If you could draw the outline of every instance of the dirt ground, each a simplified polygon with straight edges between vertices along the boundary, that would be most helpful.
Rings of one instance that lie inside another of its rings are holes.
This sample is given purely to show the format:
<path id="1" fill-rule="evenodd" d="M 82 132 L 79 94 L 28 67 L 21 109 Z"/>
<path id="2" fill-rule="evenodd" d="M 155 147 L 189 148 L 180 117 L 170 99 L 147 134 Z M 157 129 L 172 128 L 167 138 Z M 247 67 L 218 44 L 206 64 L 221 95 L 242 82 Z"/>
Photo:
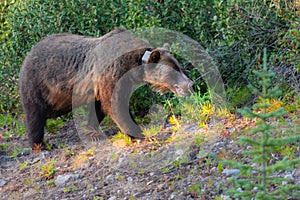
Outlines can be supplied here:
<path id="1" fill-rule="evenodd" d="M 94 142 L 84 143 L 79 137 L 72 121 L 68 121 L 56 134 L 46 134 L 46 140 L 58 147 L 52 150 L 34 151 L 29 151 L 26 135 L 15 136 L 8 142 L 10 146 L 20 147 L 23 151 L 13 159 L 4 152 L 0 153 L 0 198 L 5 200 L 14 199 L 106 199 L 110 200 L 127 199 L 226 199 L 230 198 L 226 193 L 230 185 L 226 180 L 234 175 L 234 170 L 220 162 L 221 159 L 242 159 L 242 151 L 251 147 L 239 145 L 236 141 L 241 133 L 245 133 L 250 128 L 254 126 L 255 122 L 235 115 L 233 119 L 223 119 L 202 128 L 195 124 L 185 124 L 178 130 L 164 130 L 156 136 L 142 141 L 132 141 L 129 145 L 120 140 L 112 142 L 109 138 Z M 299 168 L 291 172 L 295 183 L 300 183 L 299 176 Z M 299 145 L 295 155 L 299 156 Z M 247 158 L 243 157 L 243 161 L 247 163 Z M 299 128 L 299 124 L 292 124 Z"/>

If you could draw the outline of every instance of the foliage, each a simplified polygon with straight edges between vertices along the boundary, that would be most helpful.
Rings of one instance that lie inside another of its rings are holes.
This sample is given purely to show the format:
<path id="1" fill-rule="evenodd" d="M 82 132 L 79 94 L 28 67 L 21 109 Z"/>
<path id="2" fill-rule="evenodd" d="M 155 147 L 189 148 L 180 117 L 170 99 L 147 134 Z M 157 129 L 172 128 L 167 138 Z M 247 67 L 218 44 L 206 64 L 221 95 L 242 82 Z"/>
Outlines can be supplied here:
<path id="1" fill-rule="evenodd" d="M 24 123 L 20 120 L 17 120 L 18 117 L 11 114 L 7 114 L 5 115 L 0 115 L 0 127 L 4 127 L 5 131 L 4 135 L 3 133 L 3 138 L 9 139 L 8 138 L 12 135 L 10 134 L 16 133 L 14 134 L 20 135 L 24 134 L 26 130 L 25 129 Z"/>
<path id="2" fill-rule="evenodd" d="M 7 114 L 0 114 L 0 127 L 2 127 L 2 131 L 3 131 L 0 135 L 0 150 L 6 150 L 10 147 L 5 143 L 2 143 L 1 140 L 3 139 L 7 140 L 11 140 L 14 138 L 11 136 L 16 135 L 14 136 L 19 136 L 25 133 L 26 132 L 25 128 L 24 123 L 20 118 L 9 113 Z M 20 150 L 16 148 L 13 150 L 17 155 L 20 151 Z"/>
<path id="3" fill-rule="evenodd" d="M 144 128 L 142 134 L 146 136 L 144 137 L 152 137 L 156 135 L 161 131 L 162 127 L 160 126 L 151 125 L 150 127 Z"/>
<path id="4" fill-rule="evenodd" d="M 131 138 L 127 135 L 121 132 L 118 132 L 117 134 L 112 137 L 111 142 L 113 143 L 117 143 L 122 142 L 122 145 L 124 142 L 125 146 L 128 145 L 130 145 L 132 142 Z"/>
<path id="5" fill-rule="evenodd" d="M 245 86 L 233 86 L 227 89 L 227 95 L 229 98 L 230 105 L 234 108 L 244 106 L 253 98 L 249 89 Z"/>
<path id="6" fill-rule="evenodd" d="M 63 119 L 59 117 L 60 118 L 54 119 L 48 119 L 46 123 L 46 127 L 48 132 L 50 133 L 54 133 L 58 131 L 64 124 L 64 123 Z"/>
<path id="7" fill-rule="evenodd" d="M 232 102 L 232 107 L 240 107 L 253 99 L 245 85 L 249 82 L 256 84 L 257 76 L 253 75 L 252 70 L 257 68 L 261 64 L 262 60 L 258 54 L 264 47 L 268 47 L 270 54 L 270 62 L 273 70 L 276 74 L 275 78 L 282 90 L 296 95 L 299 93 L 300 79 L 299 65 L 300 61 L 299 51 L 300 45 L 300 11 L 292 1 L 278 0 L 259 1 L 255 0 L 244 1 L 240 0 L 231 1 L 211 0 L 174 0 L 156 1 L 148 0 L 144 1 L 138 0 L 107 0 L 103 1 L 89 0 L 80 1 L 76 0 L 61 1 L 47 0 L 1 0 L 0 5 L 0 84 L 2 91 L 0 95 L 0 114 L 12 114 L 16 118 L 20 112 L 20 97 L 18 89 L 19 70 L 26 55 L 32 46 L 44 37 L 56 33 L 71 33 L 92 36 L 101 36 L 116 27 L 124 27 L 131 30 L 139 28 L 152 27 L 161 27 L 183 33 L 201 44 L 213 59 L 220 71 L 227 90 L 228 99 Z M 182 104 L 170 93 L 160 96 L 151 90 L 147 85 L 133 92 L 130 104 L 133 115 L 143 117 L 152 105 L 159 102 L 165 102 L 168 98 L 172 103 L 172 108 L 168 108 L 168 113 L 180 112 Z M 188 75 L 195 83 L 195 89 L 201 95 L 208 92 L 200 72 L 183 63 L 187 61 L 175 52 L 175 56 L 185 68 Z M 203 116 L 194 110 L 191 110 L 192 106 L 185 104 L 184 109 L 191 115 L 188 119 L 200 120 L 200 126 L 205 126 L 210 114 Z M 25 128 L 17 123 L 17 128 L 7 133 L 2 136 L 8 138 L 14 133 L 25 133 Z M 6 143 L 1 143 L 0 148 L 7 148 Z M 50 132 L 57 130 L 50 127 Z M 190 104 L 202 108 L 197 104 Z"/>
<path id="8" fill-rule="evenodd" d="M 47 179 L 52 179 L 57 169 L 54 166 L 54 165 L 57 161 L 56 159 L 52 161 L 50 161 L 46 163 L 40 167 L 41 169 L 40 175 L 43 177 L 45 177 Z"/>
<path id="9" fill-rule="evenodd" d="M 37 0 L 15 1 L 3 0 L 0 5 L 0 38 L 1 42 L 0 61 L 0 81 L 3 92 L 0 96 L 0 109 L 1 113 L 10 111 L 18 112 L 19 105 L 18 74 L 22 61 L 32 46 L 42 38 L 53 33 L 65 32 L 93 36 L 101 36 L 117 26 L 125 27 L 131 29 L 146 27 L 163 27 L 177 31 L 189 36 L 201 44 L 211 55 L 222 73 L 223 79 L 231 88 L 235 85 L 245 84 L 249 80 L 255 79 L 251 72 L 262 60 L 256 55 L 263 47 L 269 47 L 272 57 L 273 67 L 278 76 L 278 80 L 285 79 L 289 87 L 299 90 L 299 36 L 300 12 L 292 2 L 280 0 L 262 1 L 253 0 L 249 1 L 238 0 L 234 1 L 207 0 L 201 1 L 178 1 L 167 0 L 163 1 L 109 0 L 100 2 L 95 0 L 85 1 L 72 0 L 68 1 Z M 150 93 L 145 88 L 139 93 L 142 97 Z M 190 76 L 195 72 L 189 72 Z M 155 97 L 149 97 L 150 101 Z"/>
<path id="10" fill-rule="evenodd" d="M 95 147 L 91 147 L 93 148 L 86 150 L 88 151 L 81 152 L 81 153 L 74 156 L 74 152 L 71 152 L 68 154 L 73 156 L 72 159 L 72 166 L 74 169 L 83 168 L 89 163 L 89 159 L 95 155 L 95 151 L 96 149 Z"/>
<path id="11" fill-rule="evenodd" d="M 242 178 L 238 179 L 232 177 L 231 181 L 236 185 L 237 189 L 232 189 L 228 192 L 237 198 L 248 199 L 287 199 L 288 197 L 299 198 L 300 194 L 299 191 L 300 187 L 289 183 L 284 185 L 281 183 L 286 179 L 275 176 L 272 176 L 272 174 L 284 171 L 290 171 L 300 164 L 300 159 L 289 156 L 285 156 L 279 160 L 273 160 L 271 155 L 276 153 L 282 147 L 288 148 L 300 138 L 300 136 L 287 136 L 282 138 L 278 137 L 274 131 L 274 126 L 269 122 L 273 118 L 281 118 L 286 112 L 281 106 L 273 108 L 269 100 L 275 98 L 281 94 L 281 92 L 277 86 L 272 87 L 272 79 L 275 74 L 272 72 L 267 70 L 267 62 L 266 49 L 264 49 L 263 68 L 261 71 L 256 71 L 252 72 L 260 79 L 258 83 L 261 87 L 257 87 L 250 85 L 249 87 L 252 92 L 260 97 L 260 101 L 253 105 L 253 111 L 247 107 L 239 111 L 249 118 L 254 118 L 258 119 L 256 126 L 250 131 L 252 138 L 246 137 L 241 137 L 240 141 L 242 145 L 252 146 L 252 150 L 242 152 L 251 158 L 251 164 L 243 164 L 239 162 L 226 162 L 228 163 L 236 168 L 240 169 Z M 270 190 L 270 185 L 277 186 L 274 190 Z"/>

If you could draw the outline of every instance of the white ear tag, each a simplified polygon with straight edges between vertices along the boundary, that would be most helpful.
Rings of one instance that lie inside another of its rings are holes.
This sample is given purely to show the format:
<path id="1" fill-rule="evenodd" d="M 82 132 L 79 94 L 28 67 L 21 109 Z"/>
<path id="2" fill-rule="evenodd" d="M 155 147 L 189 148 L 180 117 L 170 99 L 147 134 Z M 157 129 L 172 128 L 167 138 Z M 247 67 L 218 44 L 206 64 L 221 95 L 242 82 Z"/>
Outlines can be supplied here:
<path id="1" fill-rule="evenodd" d="M 151 52 L 150 51 L 146 51 L 143 56 L 142 59 L 143 64 L 144 63 L 148 63 L 148 60 L 149 62 Z"/>

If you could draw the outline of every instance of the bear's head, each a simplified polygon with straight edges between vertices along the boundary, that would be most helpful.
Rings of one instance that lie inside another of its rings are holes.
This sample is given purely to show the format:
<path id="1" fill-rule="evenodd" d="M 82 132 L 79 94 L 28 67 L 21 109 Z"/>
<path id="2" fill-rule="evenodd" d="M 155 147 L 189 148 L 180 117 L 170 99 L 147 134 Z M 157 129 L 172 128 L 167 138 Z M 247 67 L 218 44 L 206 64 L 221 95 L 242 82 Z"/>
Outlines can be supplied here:
<path id="1" fill-rule="evenodd" d="M 146 51 L 143 57 L 143 61 L 145 64 L 145 68 L 144 73 L 145 71 L 144 81 L 150 83 L 153 88 L 157 91 L 163 93 L 167 91 L 170 91 L 179 96 L 184 96 L 188 95 L 191 91 L 194 83 L 187 77 L 183 71 L 183 69 L 179 63 L 170 53 L 169 44 L 165 44 L 163 48 L 158 48 L 151 51 Z"/>

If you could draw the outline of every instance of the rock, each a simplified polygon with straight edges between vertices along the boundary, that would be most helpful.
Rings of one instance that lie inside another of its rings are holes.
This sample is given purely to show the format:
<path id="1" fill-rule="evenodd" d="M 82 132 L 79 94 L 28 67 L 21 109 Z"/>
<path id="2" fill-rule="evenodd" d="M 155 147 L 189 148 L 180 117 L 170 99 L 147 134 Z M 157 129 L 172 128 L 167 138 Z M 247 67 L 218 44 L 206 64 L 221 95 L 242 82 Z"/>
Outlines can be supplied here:
<path id="1" fill-rule="evenodd" d="M 187 133 L 191 132 L 194 132 L 198 130 L 199 130 L 199 126 L 197 125 L 193 125 L 184 129 L 184 132 L 189 132 Z"/>
<path id="2" fill-rule="evenodd" d="M 72 178 L 72 175 L 70 174 L 68 175 L 58 175 L 55 181 L 55 184 L 58 185 L 62 185 L 66 183 L 66 182 Z"/>
<path id="3" fill-rule="evenodd" d="M 25 163 L 26 162 L 31 165 L 32 165 L 40 161 L 41 161 L 41 157 L 36 154 L 32 154 L 27 158 L 25 159 Z"/>
<path id="4" fill-rule="evenodd" d="M 107 200 L 116 200 L 118 198 L 116 196 L 112 196 Z"/>
<path id="5" fill-rule="evenodd" d="M 73 178 L 74 179 L 76 179 L 80 177 L 80 175 L 76 174 L 69 174 L 65 175 L 58 175 L 55 181 L 54 181 L 56 185 L 60 185 L 59 186 L 64 184 L 69 181 L 69 180 Z"/>
<path id="6" fill-rule="evenodd" d="M 25 192 L 23 194 L 23 198 L 26 199 L 32 196 L 37 194 L 37 193 L 36 189 L 32 188 L 30 188 Z"/>
<path id="7" fill-rule="evenodd" d="M 253 193 L 257 193 L 259 189 L 258 187 L 254 187 L 252 190 Z"/>
<path id="8" fill-rule="evenodd" d="M 179 150 L 176 150 L 175 154 L 179 156 L 179 157 L 183 156 L 184 152 L 182 149 L 177 149 Z"/>
<path id="9" fill-rule="evenodd" d="M 230 198 L 230 196 L 221 194 L 220 196 L 222 200 L 229 200 Z"/>
<path id="10" fill-rule="evenodd" d="M 290 174 L 288 174 L 283 177 L 288 180 L 282 181 L 282 185 L 286 185 L 290 182 L 293 182 L 294 180 L 294 179 L 293 175 L 289 173 Z"/>
<path id="11" fill-rule="evenodd" d="M 238 169 L 224 169 L 222 173 L 223 174 L 227 176 L 235 176 L 239 174 L 240 172 L 240 170 Z"/>
<path id="12" fill-rule="evenodd" d="M 300 185 L 300 167 L 297 168 L 293 171 L 294 181 L 296 185 Z"/>
<path id="13" fill-rule="evenodd" d="M 4 186 L 7 182 L 6 180 L 2 179 L 0 179 L 0 187 Z"/>
<path id="14" fill-rule="evenodd" d="M 290 173 L 286 175 L 285 176 L 284 178 L 291 180 L 295 179 L 294 178 L 292 174 Z"/>
<path id="15" fill-rule="evenodd" d="M 105 185 L 113 184 L 114 182 L 114 177 L 111 173 L 110 175 L 106 176 L 104 182 Z"/>
<path id="16" fill-rule="evenodd" d="M 128 177 L 127 180 L 127 181 L 132 182 L 133 180 L 133 178 L 132 177 Z"/>
<path id="17" fill-rule="evenodd" d="M 170 197 L 170 199 L 174 199 L 175 197 L 175 196 L 174 192 L 173 192 Z"/>
<path id="18" fill-rule="evenodd" d="M 0 156 L 0 168 L 4 169 L 6 168 L 13 169 L 15 164 L 14 160 L 9 156 L 1 155 Z"/>
<path id="19" fill-rule="evenodd" d="M 228 131 L 230 134 L 234 132 L 236 129 L 234 128 L 230 128 Z"/>
<path id="20" fill-rule="evenodd" d="M 210 175 L 211 174 L 217 171 L 217 168 L 216 167 L 212 167 L 209 171 Z"/>
<path id="21" fill-rule="evenodd" d="M 18 155 L 20 156 L 24 156 L 31 155 L 29 154 L 33 151 L 32 150 L 31 148 L 23 148 L 23 151 Z"/>

